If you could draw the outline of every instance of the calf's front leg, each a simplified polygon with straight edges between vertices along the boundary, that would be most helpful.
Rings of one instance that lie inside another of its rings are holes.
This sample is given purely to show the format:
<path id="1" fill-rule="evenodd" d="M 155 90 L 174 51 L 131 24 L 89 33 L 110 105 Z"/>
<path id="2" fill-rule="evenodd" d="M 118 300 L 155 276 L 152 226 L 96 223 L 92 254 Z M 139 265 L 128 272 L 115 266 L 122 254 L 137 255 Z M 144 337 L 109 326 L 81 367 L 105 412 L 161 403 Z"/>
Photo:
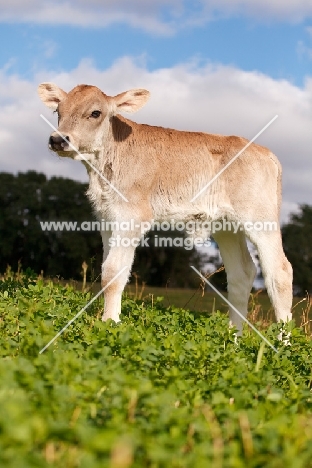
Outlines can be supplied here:
<path id="1" fill-rule="evenodd" d="M 123 246 L 122 238 L 131 238 L 124 233 L 120 233 L 120 242 L 110 245 L 110 239 L 116 239 L 118 234 L 106 232 L 102 234 L 104 252 L 102 268 L 102 288 L 104 288 L 104 312 L 102 318 L 103 322 L 110 318 L 116 322 L 119 322 L 119 318 L 121 311 L 121 295 L 128 280 L 135 253 L 135 247 L 131 245 L 127 246 Z"/>

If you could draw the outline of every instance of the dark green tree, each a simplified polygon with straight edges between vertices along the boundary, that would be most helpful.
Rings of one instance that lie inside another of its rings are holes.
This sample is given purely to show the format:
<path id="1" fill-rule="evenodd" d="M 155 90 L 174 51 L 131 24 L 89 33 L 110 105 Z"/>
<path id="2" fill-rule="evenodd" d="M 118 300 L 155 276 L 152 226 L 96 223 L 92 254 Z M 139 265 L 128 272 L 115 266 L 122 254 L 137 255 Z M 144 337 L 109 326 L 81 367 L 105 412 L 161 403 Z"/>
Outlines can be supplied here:
<path id="1" fill-rule="evenodd" d="M 80 278 L 81 265 L 84 260 L 90 264 L 90 258 L 96 256 L 99 264 L 97 268 L 99 271 L 101 248 L 101 239 L 99 233 L 93 232 L 61 231 L 42 231 L 40 221 L 75 221 L 80 222 L 93 219 L 91 207 L 85 195 L 87 185 L 72 180 L 59 177 L 54 177 L 49 180 L 43 175 L 30 170 L 29 172 L 15 175 L 4 173 L 0 173 L 0 270 L 4 271 L 8 264 L 15 268 L 20 261 L 24 268 L 29 267 L 38 273 L 43 270 L 46 276 L 59 276 L 63 278 Z"/>
<path id="2" fill-rule="evenodd" d="M 293 266 L 294 280 L 294 292 L 297 293 L 304 294 L 307 290 L 310 294 L 312 291 L 312 207 L 306 204 L 300 205 L 300 212 L 292 214 L 289 223 L 282 227 L 282 231 L 283 243 L 286 256 Z"/>

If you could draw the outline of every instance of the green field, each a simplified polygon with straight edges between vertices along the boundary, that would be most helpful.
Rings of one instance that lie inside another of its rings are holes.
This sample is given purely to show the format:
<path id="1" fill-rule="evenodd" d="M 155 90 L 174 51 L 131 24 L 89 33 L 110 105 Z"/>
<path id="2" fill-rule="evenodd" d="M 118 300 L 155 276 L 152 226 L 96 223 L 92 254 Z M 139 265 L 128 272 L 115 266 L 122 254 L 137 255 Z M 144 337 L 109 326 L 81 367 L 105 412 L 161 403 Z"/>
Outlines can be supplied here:
<path id="1" fill-rule="evenodd" d="M 122 303 L 122 323 L 100 322 L 102 300 L 96 301 L 43 353 L 38 353 L 92 297 L 92 293 L 81 293 L 74 288 L 32 277 L 11 275 L 0 282 L 1 343 L 0 378 L 0 466 L 11 468 L 57 467 L 64 468 L 160 468 L 164 467 L 225 468 L 308 468 L 312 466 L 312 342 L 302 329 L 287 325 L 292 331 L 291 346 L 284 346 L 278 340 L 279 327 L 276 323 L 267 327 L 267 317 L 260 321 L 259 297 L 252 300 L 254 309 L 250 314 L 270 342 L 279 350 L 277 354 L 253 332 L 247 329 L 235 345 L 233 331 L 228 328 L 226 313 L 212 313 L 213 298 L 205 293 L 202 300 L 212 300 L 205 310 L 194 306 L 195 313 L 178 308 L 178 300 L 189 300 L 194 291 L 186 291 L 184 297 L 177 291 L 160 301 L 155 290 L 128 291 Z M 306 333 L 310 334 L 309 321 L 305 326 Z M 309 320 L 307 307 L 303 321 Z M 131 295 L 142 296 L 140 300 L 134 300 Z"/>
<path id="2" fill-rule="evenodd" d="M 228 306 L 224 300 L 217 294 L 211 291 L 207 291 L 207 286 L 203 289 L 201 284 L 197 289 L 184 289 L 164 287 L 153 287 L 143 284 L 128 284 L 125 289 L 125 297 L 136 300 L 138 299 L 147 304 L 152 304 L 154 299 L 159 297 L 163 298 L 162 304 L 167 307 L 174 307 L 187 309 L 196 313 L 205 313 L 210 314 L 216 310 L 227 312 Z M 271 322 L 275 321 L 274 313 L 268 296 L 265 291 L 255 291 L 250 295 L 249 306 L 249 317 L 253 322 L 258 321 Z M 293 300 L 293 316 L 298 326 L 301 325 L 303 314 L 307 306 L 306 298 L 296 296 Z M 75 281 L 61 281 L 61 285 L 71 285 L 75 290 L 81 291 L 83 283 Z M 87 284 L 86 289 L 95 294 L 101 290 L 101 283 L 95 283 L 93 284 Z M 223 291 L 221 292 L 227 299 L 227 293 Z"/>

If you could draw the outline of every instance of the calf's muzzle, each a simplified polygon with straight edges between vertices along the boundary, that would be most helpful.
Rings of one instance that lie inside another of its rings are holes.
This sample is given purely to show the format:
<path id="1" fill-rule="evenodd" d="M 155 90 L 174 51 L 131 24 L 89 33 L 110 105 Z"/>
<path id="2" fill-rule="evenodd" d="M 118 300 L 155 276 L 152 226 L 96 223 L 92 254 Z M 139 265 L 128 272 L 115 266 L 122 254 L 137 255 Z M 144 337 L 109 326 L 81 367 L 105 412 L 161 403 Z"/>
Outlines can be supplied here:
<path id="1" fill-rule="evenodd" d="M 53 133 L 52 133 L 49 139 L 49 148 L 54 151 L 62 151 L 70 149 L 68 142 L 70 142 L 70 137 L 67 135 L 60 135 L 59 133 L 55 132 Z"/>

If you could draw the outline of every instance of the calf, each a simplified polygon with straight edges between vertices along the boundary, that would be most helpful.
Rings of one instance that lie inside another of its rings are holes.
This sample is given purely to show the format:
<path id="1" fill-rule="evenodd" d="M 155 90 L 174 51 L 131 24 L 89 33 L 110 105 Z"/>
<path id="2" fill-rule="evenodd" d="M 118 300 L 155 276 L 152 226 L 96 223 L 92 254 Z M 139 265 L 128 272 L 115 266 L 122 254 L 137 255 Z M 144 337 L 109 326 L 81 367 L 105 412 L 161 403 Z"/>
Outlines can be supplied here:
<path id="1" fill-rule="evenodd" d="M 246 236 L 257 247 L 267 290 L 278 320 L 291 320 L 292 290 L 292 269 L 283 252 L 279 222 L 281 198 L 281 166 L 275 155 L 262 146 L 252 144 L 198 196 L 201 189 L 233 159 L 247 143 L 245 139 L 234 136 L 223 136 L 197 132 L 181 131 L 136 123 L 121 116 L 119 112 L 134 112 L 144 106 L 149 97 L 149 92 L 143 89 L 129 90 L 111 98 L 95 86 L 79 85 L 67 93 L 52 83 L 41 83 L 38 89 L 40 98 L 46 105 L 58 113 L 59 129 L 51 134 L 48 147 L 62 156 L 82 160 L 88 171 L 90 182 L 87 194 L 99 218 L 117 222 L 110 232 L 102 231 L 104 254 L 102 269 L 102 286 L 106 287 L 103 320 L 110 318 L 118 322 L 121 309 L 121 296 L 129 276 L 135 252 L 135 242 L 126 247 L 120 243 L 112 243 L 110 239 L 134 239 L 142 236 L 141 225 L 148 226 L 153 220 L 196 221 L 200 220 L 204 222 L 223 220 L 240 224 L 240 229 L 235 233 L 231 230 L 216 232 L 214 237 L 219 246 L 227 275 L 229 302 L 246 316 L 249 295 L 256 273 L 256 269 L 247 247 Z M 252 223 L 264 223 L 268 221 L 275 223 L 277 229 L 270 231 L 246 228 Z M 230 320 L 240 333 L 242 329 L 242 319 L 230 307 Z M 133 220 L 132 228 L 127 231 L 118 227 L 118 223 Z"/>

